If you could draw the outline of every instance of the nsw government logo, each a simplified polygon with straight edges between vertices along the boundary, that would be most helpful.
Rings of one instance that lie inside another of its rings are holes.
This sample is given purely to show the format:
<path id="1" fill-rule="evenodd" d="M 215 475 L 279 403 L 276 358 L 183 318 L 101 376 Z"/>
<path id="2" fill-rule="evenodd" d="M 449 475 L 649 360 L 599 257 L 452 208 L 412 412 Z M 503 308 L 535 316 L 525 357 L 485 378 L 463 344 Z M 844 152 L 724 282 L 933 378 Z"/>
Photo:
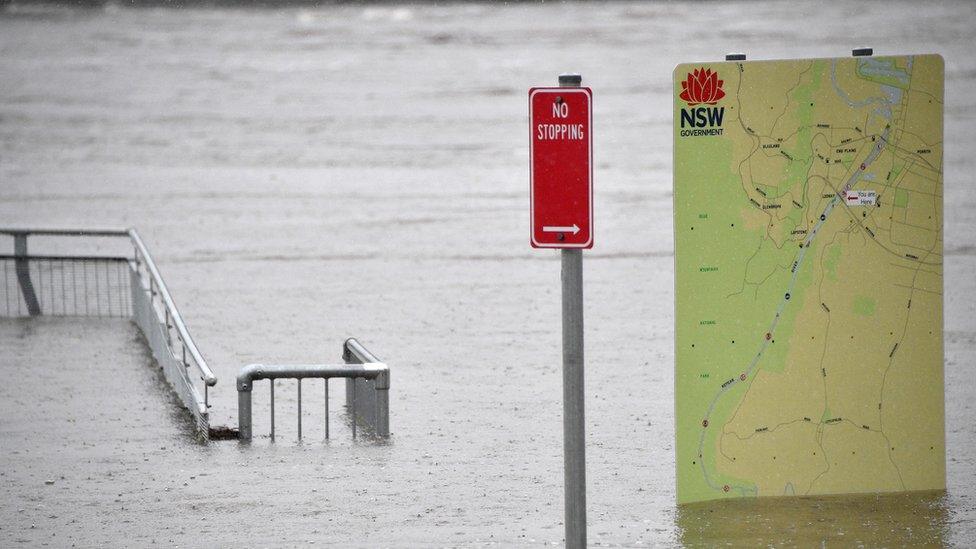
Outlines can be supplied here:
<path id="1" fill-rule="evenodd" d="M 718 78 L 718 73 L 703 67 L 688 74 L 686 80 L 681 82 L 682 90 L 678 97 L 687 103 L 687 107 L 680 110 L 680 137 L 722 135 L 723 131 L 722 125 L 724 114 L 724 107 L 714 106 L 726 95 L 722 88 L 724 82 Z"/>

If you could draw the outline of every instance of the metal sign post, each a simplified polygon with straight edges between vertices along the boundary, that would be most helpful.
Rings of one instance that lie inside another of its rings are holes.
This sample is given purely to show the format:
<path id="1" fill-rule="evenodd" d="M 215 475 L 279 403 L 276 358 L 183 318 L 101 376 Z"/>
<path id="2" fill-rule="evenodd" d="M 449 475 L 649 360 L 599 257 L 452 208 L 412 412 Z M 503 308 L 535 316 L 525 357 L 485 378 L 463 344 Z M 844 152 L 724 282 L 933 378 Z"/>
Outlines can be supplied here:
<path id="1" fill-rule="evenodd" d="M 585 468 L 583 302 L 582 275 L 582 249 L 592 247 L 592 183 L 591 94 L 589 89 L 581 88 L 581 76 L 576 74 L 564 74 L 559 77 L 559 88 L 537 88 L 530 90 L 531 150 L 532 246 L 561 248 L 564 433 L 565 541 L 567 549 L 586 547 L 586 493 Z"/>
<path id="2" fill-rule="evenodd" d="M 585 469 L 584 385 L 583 293 L 582 288 L 582 249 L 562 249 L 561 254 L 562 274 L 563 358 L 564 453 L 565 519 L 566 548 L 581 548 L 586 546 L 586 494 Z"/>

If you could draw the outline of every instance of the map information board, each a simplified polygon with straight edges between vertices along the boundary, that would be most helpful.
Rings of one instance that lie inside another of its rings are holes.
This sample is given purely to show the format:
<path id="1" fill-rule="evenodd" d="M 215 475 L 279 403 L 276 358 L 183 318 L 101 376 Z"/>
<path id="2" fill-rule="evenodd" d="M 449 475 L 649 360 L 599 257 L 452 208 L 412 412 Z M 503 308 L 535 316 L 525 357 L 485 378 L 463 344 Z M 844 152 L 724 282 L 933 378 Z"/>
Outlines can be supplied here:
<path id="1" fill-rule="evenodd" d="M 943 341 L 943 59 L 937 55 L 680 64 L 674 71 L 674 195 L 676 293 L 676 422 L 677 498 L 679 503 L 731 497 L 864 493 L 945 488 Z"/>

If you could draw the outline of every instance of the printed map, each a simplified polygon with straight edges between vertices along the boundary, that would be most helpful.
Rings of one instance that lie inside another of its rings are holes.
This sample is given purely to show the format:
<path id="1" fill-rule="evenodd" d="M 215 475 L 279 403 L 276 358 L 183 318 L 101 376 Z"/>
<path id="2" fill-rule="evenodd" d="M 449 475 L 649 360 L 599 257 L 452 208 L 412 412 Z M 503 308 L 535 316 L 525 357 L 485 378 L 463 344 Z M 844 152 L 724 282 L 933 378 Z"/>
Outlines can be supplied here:
<path id="1" fill-rule="evenodd" d="M 676 368 L 677 496 L 680 503 L 727 497 L 802 495 L 938 489 L 945 488 L 943 344 L 943 59 L 936 55 L 689 64 L 677 66 L 674 75 L 674 179 L 676 298 Z"/>

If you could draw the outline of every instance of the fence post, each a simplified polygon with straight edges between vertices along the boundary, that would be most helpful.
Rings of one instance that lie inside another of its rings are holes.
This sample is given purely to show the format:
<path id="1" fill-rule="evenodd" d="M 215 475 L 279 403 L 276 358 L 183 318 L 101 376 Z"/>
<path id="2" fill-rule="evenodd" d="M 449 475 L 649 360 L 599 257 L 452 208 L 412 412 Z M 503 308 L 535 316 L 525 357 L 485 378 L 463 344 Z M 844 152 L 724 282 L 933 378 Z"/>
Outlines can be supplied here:
<path id="1" fill-rule="evenodd" d="M 29 267 L 29 262 L 27 258 L 27 233 L 14 233 L 15 257 L 15 270 L 19 285 L 25 301 L 30 316 L 37 316 L 41 314 L 40 307 L 30 276 Z"/>
<path id="2" fill-rule="evenodd" d="M 376 435 L 380 437 L 389 437 L 390 433 L 389 422 L 389 400 L 390 374 L 388 369 L 383 372 L 374 380 L 375 402 L 375 417 L 376 419 L 374 427 Z"/>
<path id="3" fill-rule="evenodd" d="M 238 393 L 238 411 L 239 433 L 239 440 L 243 442 L 250 442 L 252 438 L 251 406 L 252 398 L 252 388 L 249 382 L 238 379 L 237 387 Z"/>

